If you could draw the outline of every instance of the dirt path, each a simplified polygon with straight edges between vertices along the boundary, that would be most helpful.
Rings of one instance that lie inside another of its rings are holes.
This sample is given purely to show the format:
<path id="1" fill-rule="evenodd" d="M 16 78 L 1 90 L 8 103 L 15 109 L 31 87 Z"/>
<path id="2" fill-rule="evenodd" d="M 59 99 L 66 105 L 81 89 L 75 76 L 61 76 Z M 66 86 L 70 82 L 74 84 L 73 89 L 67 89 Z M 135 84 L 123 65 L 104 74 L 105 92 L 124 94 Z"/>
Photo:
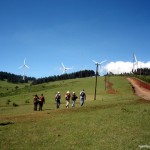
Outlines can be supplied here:
<path id="1" fill-rule="evenodd" d="M 113 87 L 113 83 L 112 83 L 108 81 L 107 82 L 107 93 L 112 94 L 116 94 L 118 92 L 114 89 L 113 89 L 112 85 Z"/>
<path id="2" fill-rule="evenodd" d="M 145 100 L 149 100 L 150 102 L 150 84 L 143 82 L 142 81 L 135 78 L 127 78 L 130 83 L 131 83 L 136 94 L 140 97 Z"/>

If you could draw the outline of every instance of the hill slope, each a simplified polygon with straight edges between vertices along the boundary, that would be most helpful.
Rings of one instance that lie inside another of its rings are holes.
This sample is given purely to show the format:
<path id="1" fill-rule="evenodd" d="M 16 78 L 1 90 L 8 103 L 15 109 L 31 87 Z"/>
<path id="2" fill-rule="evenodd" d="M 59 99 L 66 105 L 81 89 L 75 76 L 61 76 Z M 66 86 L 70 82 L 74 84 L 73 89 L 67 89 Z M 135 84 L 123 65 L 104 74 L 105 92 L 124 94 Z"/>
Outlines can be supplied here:
<path id="1" fill-rule="evenodd" d="M 0 125 L 0 148 L 4 150 L 15 149 L 49 149 L 53 150 L 57 149 L 68 150 L 72 149 L 87 150 L 96 149 L 125 150 L 136 149 L 140 145 L 149 144 L 150 134 L 149 132 L 150 128 L 149 122 L 150 116 L 150 112 L 149 103 L 142 102 L 132 91 L 132 87 L 131 86 L 125 77 L 110 77 L 108 81 L 112 84 L 110 89 L 110 85 L 105 91 L 105 83 L 103 77 L 98 77 L 97 98 L 94 102 L 94 92 L 95 78 L 75 79 L 49 83 L 31 87 L 31 89 L 24 87 L 20 92 L 15 95 L 2 97 L 0 99 L 0 123 L 13 123 L 4 126 Z M 84 88 L 87 95 L 87 99 L 84 106 L 80 108 L 79 100 L 77 100 L 75 108 L 65 109 L 65 103 L 64 94 L 67 90 L 74 91 L 78 94 Z M 44 106 L 44 111 L 40 112 L 34 112 L 32 102 L 34 93 L 40 94 L 43 93 L 46 99 L 46 103 Z M 60 109 L 57 110 L 55 106 L 54 96 L 57 91 L 60 91 L 62 95 L 61 105 Z M 16 107 L 11 106 L 13 102 L 17 103 L 20 106 Z M 10 105 L 6 104 L 8 99 L 11 100 Z M 25 100 L 29 100 L 30 103 L 25 103 Z M 110 90 L 116 92 L 110 93 Z"/>

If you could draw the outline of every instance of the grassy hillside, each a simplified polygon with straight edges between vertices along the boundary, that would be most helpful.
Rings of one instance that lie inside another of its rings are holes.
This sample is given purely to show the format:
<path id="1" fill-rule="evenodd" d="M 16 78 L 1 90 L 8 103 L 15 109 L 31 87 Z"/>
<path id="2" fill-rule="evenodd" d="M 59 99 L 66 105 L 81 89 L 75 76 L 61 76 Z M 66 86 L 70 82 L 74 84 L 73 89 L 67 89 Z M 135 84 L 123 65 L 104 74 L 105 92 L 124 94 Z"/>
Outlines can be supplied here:
<path id="1" fill-rule="evenodd" d="M 150 132 L 149 134 L 150 126 L 150 112 L 149 103 L 140 100 L 132 91 L 132 89 L 125 77 L 110 77 L 109 81 L 111 84 L 111 89 L 105 90 L 104 77 L 98 77 L 97 94 L 97 100 L 94 101 L 94 94 L 95 78 L 91 78 L 67 80 L 57 82 L 53 82 L 34 86 L 26 85 L 19 85 L 18 92 L 14 93 L 11 95 L 0 96 L 0 123 L 13 123 L 4 126 L 0 125 L 0 149 L 6 150 L 13 149 L 21 149 L 25 150 L 30 149 L 37 149 L 35 150 L 48 149 L 55 150 L 64 149 L 71 150 L 69 149 L 85 150 L 98 149 L 109 150 L 107 149 L 116 150 L 116 149 L 123 150 L 132 150 L 138 148 L 138 145 L 150 144 Z M 65 109 L 65 100 L 64 95 L 66 91 L 75 91 L 79 96 L 79 92 L 84 88 L 87 95 L 87 99 L 84 106 L 80 108 L 79 99 L 77 100 L 75 108 Z M 42 93 L 44 94 L 46 101 L 42 112 L 33 112 L 33 95 L 36 94 L 40 95 Z M 58 90 L 62 95 L 62 97 L 60 109 L 56 109 L 54 98 L 55 94 Z M 6 86 L 14 88 L 17 85 L 12 85 L 1 81 L 1 89 L 6 88 Z M 17 107 L 13 107 L 13 103 L 20 105 Z M 4 90 L 3 93 L 8 92 Z M 8 100 L 10 101 L 8 105 Z"/>

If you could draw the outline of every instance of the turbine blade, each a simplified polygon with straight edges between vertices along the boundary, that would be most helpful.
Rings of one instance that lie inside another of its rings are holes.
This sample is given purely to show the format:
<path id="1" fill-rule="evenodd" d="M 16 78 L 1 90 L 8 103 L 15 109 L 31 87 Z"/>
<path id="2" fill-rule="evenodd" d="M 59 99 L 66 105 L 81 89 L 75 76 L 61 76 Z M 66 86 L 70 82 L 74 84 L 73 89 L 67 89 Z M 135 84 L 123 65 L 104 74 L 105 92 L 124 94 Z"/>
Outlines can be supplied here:
<path id="1" fill-rule="evenodd" d="M 137 59 L 136 55 L 135 57 L 135 61 L 138 62 Z"/>
<path id="2" fill-rule="evenodd" d="M 137 59 L 135 54 L 133 52 L 133 57 L 135 61 L 136 63 L 137 61 Z"/>
<path id="3" fill-rule="evenodd" d="M 27 68 L 30 69 L 27 65 L 23 65 Z"/>
<path id="4" fill-rule="evenodd" d="M 24 60 L 24 64 L 25 66 L 26 57 Z"/>
<path id="5" fill-rule="evenodd" d="M 65 69 L 65 67 L 63 63 L 61 63 L 64 69 Z"/>
<path id="6" fill-rule="evenodd" d="M 23 65 L 18 68 L 19 69 L 20 69 L 24 67 L 24 65 Z"/>
<path id="7" fill-rule="evenodd" d="M 73 69 L 71 68 L 64 68 L 67 70 Z"/>
<path id="8" fill-rule="evenodd" d="M 98 65 L 98 73 L 100 76 L 101 66 L 101 65 Z"/>
<path id="9" fill-rule="evenodd" d="M 101 64 L 107 61 L 108 60 L 105 60 L 103 61 L 99 63 Z"/>
<path id="10" fill-rule="evenodd" d="M 97 64 L 99 63 L 94 60 L 91 60 L 96 64 Z"/>

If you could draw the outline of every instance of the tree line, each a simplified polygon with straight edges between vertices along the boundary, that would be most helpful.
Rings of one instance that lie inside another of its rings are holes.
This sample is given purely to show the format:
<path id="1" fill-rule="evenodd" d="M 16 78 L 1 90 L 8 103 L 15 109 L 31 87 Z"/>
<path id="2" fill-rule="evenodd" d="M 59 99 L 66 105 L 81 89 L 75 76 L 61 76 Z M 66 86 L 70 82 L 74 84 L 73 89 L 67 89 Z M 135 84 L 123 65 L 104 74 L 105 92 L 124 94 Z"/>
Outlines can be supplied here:
<path id="1" fill-rule="evenodd" d="M 79 78 L 83 78 L 88 77 L 95 76 L 95 72 L 92 70 L 84 70 L 80 71 L 68 74 L 57 75 L 46 77 L 41 78 L 29 77 L 25 76 L 25 78 L 23 81 L 23 76 L 19 75 L 11 74 L 13 73 L 3 72 L 1 70 L 0 75 L 0 80 L 7 80 L 7 82 L 14 83 L 28 83 L 30 81 L 32 85 L 44 83 L 49 82 L 63 80 L 70 79 Z"/>
<path id="2" fill-rule="evenodd" d="M 4 72 L 1 71 L 0 74 L 0 80 L 5 81 L 3 80 L 7 80 L 7 82 L 14 83 L 28 83 L 28 81 L 32 81 L 37 79 L 33 77 L 29 77 L 25 76 L 25 80 L 23 80 L 23 76 L 19 75 L 16 75 L 12 73 Z"/>
<path id="3" fill-rule="evenodd" d="M 150 75 L 150 69 L 148 68 L 139 68 L 133 72 L 135 73 L 133 74 L 138 75 Z"/>
<path id="4" fill-rule="evenodd" d="M 1 70 L 0 75 L 0 80 L 7 80 L 7 82 L 14 83 L 26 83 L 31 82 L 32 85 L 44 83 L 55 81 L 70 79 L 81 78 L 90 77 L 95 76 L 95 72 L 92 70 L 83 70 L 81 71 L 80 71 L 72 73 L 67 74 L 57 75 L 46 77 L 41 78 L 29 77 L 25 76 L 25 80 L 23 80 L 23 76 L 19 75 L 11 74 L 13 73 L 3 72 Z M 138 69 L 131 73 L 123 73 L 119 75 L 135 75 L 146 76 L 150 75 L 150 68 L 138 68 Z M 107 75 L 115 75 L 112 73 L 107 73 Z"/>

